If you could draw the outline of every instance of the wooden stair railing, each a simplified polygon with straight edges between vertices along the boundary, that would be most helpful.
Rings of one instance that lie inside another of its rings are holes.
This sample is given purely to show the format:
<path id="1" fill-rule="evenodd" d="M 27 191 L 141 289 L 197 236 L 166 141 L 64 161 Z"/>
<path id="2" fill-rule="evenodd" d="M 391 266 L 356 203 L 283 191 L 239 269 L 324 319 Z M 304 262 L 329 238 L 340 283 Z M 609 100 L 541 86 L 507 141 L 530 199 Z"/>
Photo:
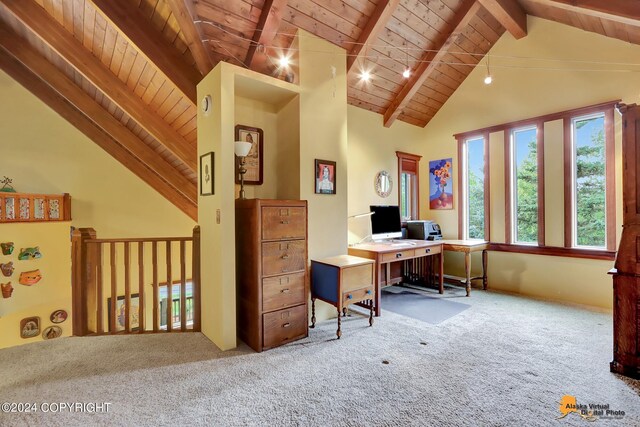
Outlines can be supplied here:
<path id="1" fill-rule="evenodd" d="M 192 237 L 98 239 L 96 231 L 90 228 L 81 228 L 73 231 L 72 243 L 73 334 L 77 336 L 133 333 L 201 331 L 200 302 L 200 227 L 195 226 Z M 191 251 L 191 264 L 187 265 L 189 244 Z M 137 280 L 132 279 L 132 272 L 136 273 Z"/>

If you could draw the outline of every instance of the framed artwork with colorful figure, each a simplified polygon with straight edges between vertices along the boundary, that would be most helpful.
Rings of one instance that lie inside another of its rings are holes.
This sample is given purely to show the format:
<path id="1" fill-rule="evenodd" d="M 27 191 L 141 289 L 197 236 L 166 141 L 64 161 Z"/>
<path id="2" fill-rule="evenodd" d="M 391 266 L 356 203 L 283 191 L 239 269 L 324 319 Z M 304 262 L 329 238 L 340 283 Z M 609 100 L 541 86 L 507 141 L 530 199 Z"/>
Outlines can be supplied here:
<path id="1" fill-rule="evenodd" d="M 446 159 L 435 160 L 429 162 L 429 199 L 430 209 L 435 210 L 446 210 L 453 209 L 453 163 L 451 157 Z"/>

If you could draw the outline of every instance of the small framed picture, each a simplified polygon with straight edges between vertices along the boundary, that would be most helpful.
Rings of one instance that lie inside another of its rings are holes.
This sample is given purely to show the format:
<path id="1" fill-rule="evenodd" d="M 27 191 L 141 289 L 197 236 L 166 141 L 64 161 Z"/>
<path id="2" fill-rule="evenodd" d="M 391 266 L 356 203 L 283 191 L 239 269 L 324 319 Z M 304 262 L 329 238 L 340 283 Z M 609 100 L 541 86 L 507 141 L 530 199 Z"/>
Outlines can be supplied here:
<path id="1" fill-rule="evenodd" d="M 263 185 L 263 130 L 259 128 L 251 127 L 243 125 L 235 125 L 235 141 L 241 141 L 250 142 L 252 146 L 248 154 L 245 158 L 245 164 L 244 166 L 247 171 L 244 175 L 244 185 Z M 236 155 L 236 183 L 240 184 L 239 171 L 240 162 Z"/>
<path id="2" fill-rule="evenodd" d="M 115 331 L 109 331 L 112 332 L 123 331 L 126 327 L 125 302 L 125 295 L 117 296 L 115 311 L 116 316 L 115 319 Z M 131 331 L 138 331 L 140 326 L 139 319 L 139 294 L 131 294 L 131 299 L 129 313 L 129 320 Z M 111 325 L 111 308 L 112 300 L 111 298 L 107 298 L 108 325 Z"/>
<path id="3" fill-rule="evenodd" d="M 210 152 L 200 156 L 200 195 L 205 196 L 214 194 L 214 152 Z"/>
<path id="4" fill-rule="evenodd" d="M 32 338 L 40 335 L 41 330 L 40 329 L 40 317 L 30 317 L 21 320 L 20 325 L 20 334 L 21 338 Z"/>
<path id="5" fill-rule="evenodd" d="M 336 162 L 332 161 L 316 159 L 315 162 L 315 194 L 336 194 Z"/>
<path id="6" fill-rule="evenodd" d="M 68 313 L 64 310 L 60 309 L 53 312 L 50 316 L 50 321 L 55 324 L 62 323 L 67 319 L 68 315 Z"/>

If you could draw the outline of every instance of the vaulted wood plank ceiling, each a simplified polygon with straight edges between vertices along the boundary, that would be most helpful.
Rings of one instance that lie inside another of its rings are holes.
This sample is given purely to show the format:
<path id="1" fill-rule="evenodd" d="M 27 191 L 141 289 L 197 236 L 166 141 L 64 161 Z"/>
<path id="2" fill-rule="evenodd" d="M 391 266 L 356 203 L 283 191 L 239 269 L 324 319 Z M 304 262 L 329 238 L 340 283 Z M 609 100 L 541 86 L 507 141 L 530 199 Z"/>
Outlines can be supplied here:
<path id="1" fill-rule="evenodd" d="M 196 171 L 196 85 L 219 61 L 226 61 L 283 79 L 286 73 L 278 67 L 277 57 L 288 53 L 298 27 L 345 49 L 348 74 L 348 103 L 381 114 L 383 124 L 390 127 L 397 119 L 420 127 L 427 124 L 506 30 L 515 38 L 526 37 L 526 14 L 535 16 L 640 45 L 640 5 L 624 0 L 209 0 L 0 0 L 0 67 L 192 218 L 197 216 Z M 364 70 L 372 72 L 372 80 L 363 83 L 361 75 Z M 408 77 L 402 74 L 408 68 L 411 72 Z"/>

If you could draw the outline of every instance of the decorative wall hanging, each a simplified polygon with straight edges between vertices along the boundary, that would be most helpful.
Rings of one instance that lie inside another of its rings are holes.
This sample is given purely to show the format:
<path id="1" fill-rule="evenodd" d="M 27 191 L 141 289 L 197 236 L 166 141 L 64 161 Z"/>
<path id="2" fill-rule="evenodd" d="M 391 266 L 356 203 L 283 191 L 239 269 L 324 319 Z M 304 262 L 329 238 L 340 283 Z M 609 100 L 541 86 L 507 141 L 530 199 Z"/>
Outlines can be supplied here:
<path id="1" fill-rule="evenodd" d="M 44 340 L 59 338 L 62 334 L 62 329 L 58 326 L 51 326 L 46 328 L 43 332 L 42 336 Z"/>
<path id="2" fill-rule="evenodd" d="M 50 195 L 40 194 L 0 192 L 0 222 L 35 222 L 71 220 L 71 198 L 69 194 L 54 194 Z"/>
<path id="3" fill-rule="evenodd" d="M 200 195 L 206 196 L 207 195 L 212 195 L 215 193 L 214 186 L 214 152 L 210 152 L 200 156 Z"/>
<path id="4" fill-rule="evenodd" d="M 374 187 L 377 195 L 384 198 L 388 197 L 391 193 L 392 189 L 392 179 L 390 175 L 387 171 L 383 170 L 376 174 L 374 182 Z"/>
<path id="5" fill-rule="evenodd" d="M 429 161 L 429 167 L 430 209 L 437 210 L 446 210 L 453 209 L 453 175 L 452 158 Z"/>
<path id="6" fill-rule="evenodd" d="M 3 242 L 5 243 L 0 243 L 0 245 L 2 252 L 3 255 L 10 255 L 13 253 L 14 247 L 14 243 L 12 242 Z"/>
<path id="7" fill-rule="evenodd" d="M 315 162 L 315 194 L 336 194 L 336 162 L 332 161 L 316 159 Z"/>
<path id="8" fill-rule="evenodd" d="M 13 274 L 14 270 L 13 262 L 10 262 L 6 263 L 0 263 L 0 270 L 5 277 L 9 277 Z"/>
<path id="9" fill-rule="evenodd" d="M 135 331 L 139 330 L 140 325 L 139 322 L 139 294 L 131 294 L 129 316 L 130 330 Z M 117 296 L 116 308 L 115 306 L 116 317 L 115 321 L 116 325 L 116 331 L 121 331 L 125 329 L 126 324 L 125 319 L 126 319 L 125 312 L 125 295 Z M 111 310 L 112 298 L 107 298 L 107 302 L 108 324 L 111 325 Z"/>
<path id="10" fill-rule="evenodd" d="M 11 298 L 14 288 L 12 287 L 11 282 L 6 283 L 0 284 L 1 289 L 3 298 L 6 299 Z"/>
<path id="11" fill-rule="evenodd" d="M 250 142 L 252 146 L 248 154 L 245 158 L 245 163 L 244 167 L 247 171 L 244 175 L 244 185 L 263 185 L 263 130 L 258 128 L 250 127 L 242 125 L 235 125 L 235 141 L 243 141 Z M 239 160 L 236 156 L 236 165 L 235 170 L 236 184 L 240 184 L 239 164 Z"/>
<path id="12" fill-rule="evenodd" d="M 6 192 L 15 193 L 16 191 L 11 185 L 13 181 L 9 178 L 7 176 L 3 176 L 5 177 L 1 181 L 0 179 L 0 184 L 3 184 L 1 188 L 0 187 L 0 192 Z"/>
<path id="13" fill-rule="evenodd" d="M 38 259 L 42 257 L 42 255 L 40 251 L 38 246 L 34 247 L 28 248 L 22 248 L 18 257 L 19 260 L 25 260 Z"/>
<path id="14" fill-rule="evenodd" d="M 55 310 L 50 316 L 50 321 L 57 324 L 59 323 L 63 323 L 67 318 L 68 317 L 68 313 L 64 310 Z"/>
<path id="15" fill-rule="evenodd" d="M 30 338 L 38 336 L 40 333 L 40 317 L 30 317 L 21 320 L 20 325 L 20 332 L 21 338 Z"/>
<path id="16" fill-rule="evenodd" d="M 20 273 L 19 282 L 21 284 L 26 286 L 30 286 L 35 284 L 39 282 L 40 281 L 42 277 L 39 269 L 35 270 Z"/>

